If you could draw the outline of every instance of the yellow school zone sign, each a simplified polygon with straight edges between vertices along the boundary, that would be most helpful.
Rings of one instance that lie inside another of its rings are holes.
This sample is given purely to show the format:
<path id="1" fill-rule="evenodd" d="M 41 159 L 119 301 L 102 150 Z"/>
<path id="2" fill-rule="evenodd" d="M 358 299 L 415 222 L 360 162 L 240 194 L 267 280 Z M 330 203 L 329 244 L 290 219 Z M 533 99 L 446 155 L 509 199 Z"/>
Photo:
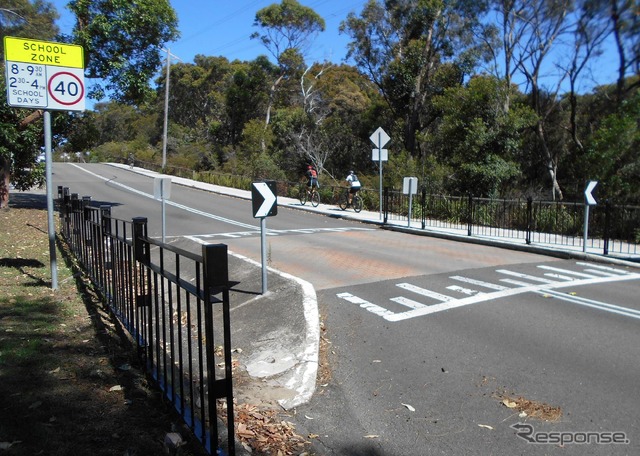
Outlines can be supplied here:
<path id="1" fill-rule="evenodd" d="M 84 58 L 82 46 L 27 39 L 7 36 L 4 40 L 5 50 L 5 59 L 8 61 L 42 65 L 50 65 L 62 67 L 84 69 Z"/>

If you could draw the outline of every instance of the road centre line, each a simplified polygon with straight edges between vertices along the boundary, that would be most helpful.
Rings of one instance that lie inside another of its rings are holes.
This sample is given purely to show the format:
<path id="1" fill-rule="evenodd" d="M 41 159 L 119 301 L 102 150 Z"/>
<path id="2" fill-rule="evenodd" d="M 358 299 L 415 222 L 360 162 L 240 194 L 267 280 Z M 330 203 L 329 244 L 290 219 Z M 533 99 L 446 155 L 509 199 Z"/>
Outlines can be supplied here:
<path id="1" fill-rule="evenodd" d="M 386 314 L 382 316 L 388 321 L 395 322 L 426 315 L 446 310 L 504 298 L 530 292 L 536 292 L 540 291 L 547 292 L 554 289 L 586 285 L 610 283 L 614 282 L 640 279 L 640 274 L 636 273 L 614 277 L 599 277 L 572 281 L 570 282 L 557 282 L 549 284 L 540 284 L 530 285 L 514 288 L 509 288 L 495 292 L 472 296 L 460 299 L 456 299 L 446 302 L 400 313 Z"/>
<path id="2" fill-rule="evenodd" d="M 568 294 L 550 290 L 541 290 L 534 293 L 536 293 L 545 296 L 549 295 L 562 300 L 597 309 L 633 318 L 640 319 L 640 311 L 633 309 L 615 305 L 577 296 L 567 295 Z"/>
<path id="3" fill-rule="evenodd" d="M 195 209 L 166 199 L 165 204 L 199 215 L 234 225 L 256 230 L 259 231 L 260 227 L 244 223 L 223 217 L 217 216 L 213 214 Z M 121 188 L 132 193 L 151 199 L 155 200 L 155 196 L 120 183 L 110 178 L 106 178 L 83 168 L 75 164 L 71 165 L 89 174 L 110 184 Z"/>

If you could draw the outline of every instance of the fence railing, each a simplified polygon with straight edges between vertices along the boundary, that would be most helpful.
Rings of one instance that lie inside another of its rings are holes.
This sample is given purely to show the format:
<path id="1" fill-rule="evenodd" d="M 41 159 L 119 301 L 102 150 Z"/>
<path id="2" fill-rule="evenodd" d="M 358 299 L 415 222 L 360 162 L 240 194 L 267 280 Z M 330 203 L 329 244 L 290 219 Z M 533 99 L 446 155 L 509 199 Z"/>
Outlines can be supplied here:
<path id="1" fill-rule="evenodd" d="M 218 428 L 222 415 L 226 415 L 227 449 L 230 455 L 235 455 L 234 424 L 227 245 L 204 245 L 200 256 L 147 237 L 147 218 L 139 217 L 128 221 L 112 218 L 109 206 L 93 207 L 89 197 L 78 198 L 77 194 L 70 194 L 68 188 L 58 187 L 62 235 L 91 280 L 103 296 L 111 310 L 131 336 L 147 371 L 189 428 L 210 454 L 219 454 L 221 440 Z"/>
<path id="2" fill-rule="evenodd" d="M 460 197 L 427 194 L 425 190 L 414 196 L 409 216 L 409 195 L 385 188 L 383 204 L 384 222 L 403 220 L 419 222 L 423 230 L 428 227 L 456 230 L 469 236 L 499 237 L 521 239 L 528 244 L 551 244 L 584 247 L 584 234 L 585 204 L 569 202 L 535 201 L 531 199 L 489 199 L 470 196 Z M 618 206 L 606 201 L 602 204 L 590 207 L 589 216 L 587 247 L 601 250 L 606 255 L 612 253 L 632 255 L 640 254 L 640 206 Z"/>

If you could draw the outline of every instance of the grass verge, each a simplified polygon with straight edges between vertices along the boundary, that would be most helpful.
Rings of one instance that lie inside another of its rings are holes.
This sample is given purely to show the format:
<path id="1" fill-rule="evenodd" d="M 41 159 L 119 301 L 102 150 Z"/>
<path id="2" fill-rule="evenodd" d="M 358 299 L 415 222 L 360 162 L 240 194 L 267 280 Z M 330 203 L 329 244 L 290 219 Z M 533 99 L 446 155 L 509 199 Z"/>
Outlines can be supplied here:
<path id="1" fill-rule="evenodd" d="M 164 455 L 164 437 L 168 432 L 181 431 L 178 420 L 167 405 L 163 403 L 161 394 L 149 384 L 128 341 L 90 286 L 66 259 L 62 244 L 57 247 L 58 290 L 52 290 L 46 209 L 15 207 L 0 214 L 0 451 L 3 456 L 64 455 Z M 183 455 L 203 455 L 196 442 L 191 441 L 181 447 L 179 453 Z"/>

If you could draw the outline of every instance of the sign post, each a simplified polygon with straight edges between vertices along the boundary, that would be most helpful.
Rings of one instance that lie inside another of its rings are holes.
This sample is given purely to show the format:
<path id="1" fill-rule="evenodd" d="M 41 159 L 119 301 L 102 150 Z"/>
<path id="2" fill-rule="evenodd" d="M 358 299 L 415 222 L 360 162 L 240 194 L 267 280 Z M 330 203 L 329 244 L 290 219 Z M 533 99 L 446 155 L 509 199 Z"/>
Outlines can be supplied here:
<path id="1" fill-rule="evenodd" d="M 166 212 L 165 207 L 165 201 L 170 198 L 171 188 L 171 177 L 154 177 L 154 199 L 161 200 L 162 218 L 162 242 L 165 243 Z"/>
<path id="2" fill-rule="evenodd" d="M 417 193 L 418 183 L 418 177 L 405 177 L 403 180 L 403 194 L 409 194 L 408 220 L 407 227 L 410 227 L 412 211 L 412 199 L 413 195 Z"/>
<path id="3" fill-rule="evenodd" d="M 49 110 L 85 111 L 84 62 L 83 48 L 80 46 L 5 36 L 4 41 L 7 96 L 7 105 L 14 107 L 44 109 L 45 173 L 47 200 L 49 245 L 52 289 L 58 288 L 55 242 L 55 227 L 53 219 L 54 206 L 53 202 L 51 132 L 51 118 Z"/>
<path id="4" fill-rule="evenodd" d="M 266 232 L 266 217 L 275 216 L 277 213 L 277 190 L 276 181 L 269 181 L 252 183 L 252 206 L 254 218 L 260 218 L 261 238 L 261 252 L 262 274 L 262 294 L 267 293 L 267 277 Z"/>
<path id="5" fill-rule="evenodd" d="M 388 158 L 388 151 L 382 148 L 389 142 L 390 138 L 386 132 L 380 126 L 370 137 L 370 139 L 376 147 L 372 152 L 372 159 L 378 161 L 379 167 L 379 191 L 380 213 L 380 220 L 383 220 L 383 204 L 382 181 L 382 160 L 386 161 Z"/>
<path id="6" fill-rule="evenodd" d="M 592 192 L 598 182 L 596 181 L 589 181 L 586 188 L 584 193 L 585 197 L 584 225 L 583 244 L 583 252 L 586 252 L 587 247 L 588 235 L 589 213 L 589 208 L 593 205 L 597 205 L 597 202 L 593 196 Z"/>

